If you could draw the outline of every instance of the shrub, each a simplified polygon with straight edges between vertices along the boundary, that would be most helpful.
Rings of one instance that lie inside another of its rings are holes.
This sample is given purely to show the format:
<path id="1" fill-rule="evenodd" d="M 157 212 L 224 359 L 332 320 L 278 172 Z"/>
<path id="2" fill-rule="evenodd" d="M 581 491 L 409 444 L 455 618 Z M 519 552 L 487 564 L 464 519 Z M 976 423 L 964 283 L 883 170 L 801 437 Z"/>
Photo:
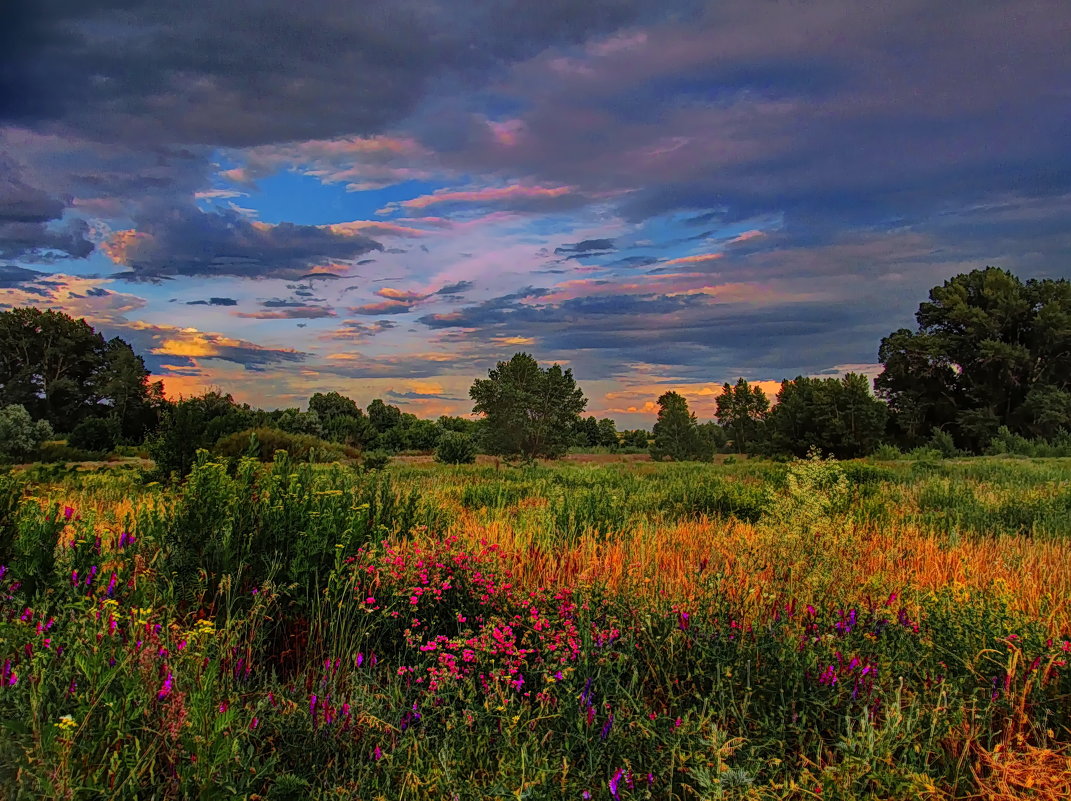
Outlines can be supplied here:
<path id="1" fill-rule="evenodd" d="M 110 418 L 88 418 L 79 423 L 73 430 L 68 438 L 68 444 L 73 448 L 93 452 L 109 452 L 115 448 L 121 436 L 121 430 L 118 420 Z"/>
<path id="2" fill-rule="evenodd" d="M 435 453 L 435 461 L 446 464 L 470 464 L 476 461 L 476 445 L 469 435 L 454 431 L 448 431 L 443 433 L 439 440 Z"/>
<path id="3" fill-rule="evenodd" d="M 365 471 L 375 471 L 385 469 L 389 464 L 391 460 L 391 455 L 385 451 L 379 450 L 374 450 L 366 453 L 362 461 L 362 466 Z"/>
<path id="4" fill-rule="evenodd" d="M 25 459 L 33 455 L 52 434 L 51 425 L 46 421 L 33 421 L 26 409 L 21 405 L 13 404 L 0 408 L 0 458 L 9 459 Z"/>
<path id="5" fill-rule="evenodd" d="M 895 461 L 903 458 L 903 453 L 896 446 L 886 443 L 884 443 L 875 450 L 870 456 L 871 459 L 877 461 Z"/>
<path id="6" fill-rule="evenodd" d="M 220 439 L 213 448 L 213 452 L 218 455 L 233 458 L 248 456 L 264 461 L 272 461 L 276 451 L 285 451 L 294 461 L 328 462 L 359 458 L 359 453 L 356 449 L 330 442 L 308 435 L 291 434 L 277 429 L 267 428 L 256 428 L 234 433 Z"/>
<path id="7" fill-rule="evenodd" d="M 34 455 L 36 461 L 43 463 L 58 463 L 88 461 L 94 458 L 94 453 L 75 448 L 62 441 L 48 441 L 44 442 Z"/>

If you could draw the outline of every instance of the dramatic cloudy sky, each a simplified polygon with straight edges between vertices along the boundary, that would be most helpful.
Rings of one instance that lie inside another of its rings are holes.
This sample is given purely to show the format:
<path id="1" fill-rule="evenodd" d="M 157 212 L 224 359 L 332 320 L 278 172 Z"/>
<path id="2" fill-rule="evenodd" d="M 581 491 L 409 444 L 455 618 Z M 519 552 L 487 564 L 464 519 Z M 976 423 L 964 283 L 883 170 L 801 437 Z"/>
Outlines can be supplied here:
<path id="1" fill-rule="evenodd" d="M 880 337 L 910 322 L 927 289 L 959 272 L 993 263 L 1027 277 L 1071 277 L 1071 4 L 1065 0 L 714 0 L 710 3 L 634 0 L 257 0 L 242 3 L 217 0 L 15 0 L 0 33 L 0 304 L 60 308 L 132 343 L 175 395 L 217 386 L 261 407 L 302 405 L 314 391 L 339 390 L 363 403 L 380 396 L 422 416 L 470 411 L 466 390 L 474 378 L 520 349 L 572 367 L 596 414 L 649 426 L 654 398 L 668 388 L 683 391 L 708 418 L 719 383 L 873 369 Z"/>

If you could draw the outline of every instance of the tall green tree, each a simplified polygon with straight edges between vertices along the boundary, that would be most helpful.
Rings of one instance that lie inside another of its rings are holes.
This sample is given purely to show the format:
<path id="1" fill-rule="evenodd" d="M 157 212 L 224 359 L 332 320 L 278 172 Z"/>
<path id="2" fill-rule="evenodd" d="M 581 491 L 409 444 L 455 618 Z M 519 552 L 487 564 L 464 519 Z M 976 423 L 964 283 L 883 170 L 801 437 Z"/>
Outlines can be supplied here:
<path id="1" fill-rule="evenodd" d="M 888 411 L 884 403 L 871 394 L 869 382 L 864 375 L 850 373 L 842 378 L 812 378 L 800 376 L 793 380 L 783 381 L 775 405 L 768 415 L 766 423 L 769 446 L 775 452 L 805 456 L 813 447 L 839 458 L 855 458 L 869 454 L 880 444 L 885 431 Z"/>
<path id="2" fill-rule="evenodd" d="M 58 431 L 70 431 L 97 402 L 107 349 L 104 339 L 85 322 L 56 311 L 25 307 L 0 313 L 0 404 L 20 404 L 36 419 L 45 419 Z"/>
<path id="3" fill-rule="evenodd" d="M 570 369 L 563 370 L 558 364 L 542 369 L 529 353 L 517 353 L 507 362 L 499 362 L 495 368 L 489 371 L 487 379 L 477 379 L 470 389 L 470 396 L 474 402 L 473 412 L 486 416 L 483 444 L 488 453 L 530 462 L 538 457 L 557 458 L 565 454 L 572 441 L 579 417 L 588 403 L 582 391 L 577 386 Z"/>
<path id="4" fill-rule="evenodd" d="M 920 305 L 916 315 L 918 330 L 899 329 L 883 340 L 878 355 L 885 368 L 875 383 L 878 393 L 890 403 L 895 434 L 907 444 L 916 444 L 928 438 L 935 428 L 950 431 L 959 447 L 980 451 L 1003 424 L 1017 434 L 1051 436 L 1061 430 L 1071 430 L 1071 302 L 1071 283 L 1065 280 L 1021 280 L 1007 270 L 989 267 L 958 275 L 930 291 L 928 300 Z"/>
<path id="5" fill-rule="evenodd" d="M 722 392 L 716 399 L 716 418 L 731 439 L 735 450 L 739 453 L 748 453 L 755 452 L 763 441 L 763 427 L 770 408 L 769 399 L 759 386 L 752 386 L 743 378 L 739 378 L 735 385 L 731 385 L 727 382 L 723 385 Z"/>
<path id="6" fill-rule="evenodd" d="M 657 421 L 653 427 L 653 436 L 654 442 L 651 448 L 651 457 L 657 461 L 669 458 L 675 461 L 708 461 L 713 457 L 714 445 L 709 437 L 701 435 L 695 414 L 690 412 L 687 401 L 681 394 L 671 391 L 664 394 L 658 398 L 659 411 Z"/>
<path id="7" fill-rule="evenodd" d="M 69 432 L 86 417 L 116 417 L 125 438 L 140 439 L 156 422 L 162 398 L 162 387 L 150 385 L 144 363 L 123 340 L 117 338 L 107 341 L 82 319 L 75 319 L 61 312 L 26 307 L 0 312 L 0 404 L 20 404 L 35 418 L 47 420 L 56 431 Z"/>
<path id="8" fill-rule="evenodd" d="M 316 393 L 309 399 L 309 412 L 317 415 L 321 422 L 324 437 L 331 441 L 364 449 L 369 447 L 376 437 L 376 432 L 364 411 L 354 400 L 333 391 L 328 393 Z"/>

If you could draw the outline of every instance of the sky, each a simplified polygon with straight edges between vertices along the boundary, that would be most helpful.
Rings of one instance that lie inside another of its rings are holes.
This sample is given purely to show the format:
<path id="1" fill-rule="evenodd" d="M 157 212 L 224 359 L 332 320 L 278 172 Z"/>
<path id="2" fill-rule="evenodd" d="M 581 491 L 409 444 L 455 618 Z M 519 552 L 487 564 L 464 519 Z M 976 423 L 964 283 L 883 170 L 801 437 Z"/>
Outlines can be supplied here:
<path id="1" fill-rule="evenodd" d="M 725 0 L 706 3 L 634 0 L 364 0 L 252 1 L 16 0 L 0 35 L 0 308 L 28 305 L 62 310 L 131 343 L 172 396 L 219 388 L 263 408 L 303 406 L 314 392 L 339 391 L 365 405 L 376 396 L 423 417 L 471 413 L 470 383 L 519 350 L 570 368 L 589 399 L 588 412 L 629 427 L 651 426 L 659 394 L 676 389 L 708 420 L 721 384 L 742 377 L 768 388 L 797 375 L 876 374 L 879 340 L 912 319 L 930 288 L 961 272 L 994 264 L 1025 278 L 1071 278 L 1071 5 L 1065 0 Z"/>

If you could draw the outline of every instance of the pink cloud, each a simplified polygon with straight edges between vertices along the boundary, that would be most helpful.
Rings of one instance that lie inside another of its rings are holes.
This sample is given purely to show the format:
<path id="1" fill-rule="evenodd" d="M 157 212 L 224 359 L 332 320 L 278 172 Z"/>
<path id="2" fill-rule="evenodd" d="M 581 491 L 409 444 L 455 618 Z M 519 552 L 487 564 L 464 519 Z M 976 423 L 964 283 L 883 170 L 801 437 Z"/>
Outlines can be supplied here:
<path id="1" fill-rule="evenodd" d="M 704 263 L 720 259 L 725 255 L 721 253 L 708 253 L 676 258 L 662 263 L 662 267 L 691 264 Z"/>
<path id="2" fill-rule="evenodd" d="M 439 204 L 450 203 L 491 204 L 503 202 L 511 202 L 537 200 L 550 200 L 564 197 L 574 194 L 575 190 L 569 186 L 546 187 L 518 185 L 462 191 L 439 190 L 432 194 L 420 196 L 398 204 L 405 209 L 422 209 Z"/>

